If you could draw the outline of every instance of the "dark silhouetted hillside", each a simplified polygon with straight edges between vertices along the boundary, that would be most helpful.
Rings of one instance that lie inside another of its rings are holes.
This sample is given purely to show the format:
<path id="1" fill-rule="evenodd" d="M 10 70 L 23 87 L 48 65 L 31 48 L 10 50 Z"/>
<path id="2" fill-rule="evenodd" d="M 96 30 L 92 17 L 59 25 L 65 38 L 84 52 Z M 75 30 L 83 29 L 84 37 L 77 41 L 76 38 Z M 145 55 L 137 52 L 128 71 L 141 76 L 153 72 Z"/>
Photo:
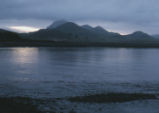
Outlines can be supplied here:
<path id="1" fill-rule="evenodd" d="M 20 38 L 18 34 L 13 32 L 8 31 L 6 30 L 0 29 L 0 40 L 1 42 L 12 41 L 19 41 L 23 39 L 21 38 Z"/>
<path id="2" fill-rule="evenodd" d="M 127 35 L 121 35 L 117 33 L 111 32 L 108 31 L 101 27 L 102 26 L 93 27 L 89 25 L 83 25 L 81 26 L 75 23 L 62 20 L 58 21 L 56 21 L 45 29 L 42 29 L 38 31 L 29 33 L 23 33 L 19 34 L 3 30 L 0 30 L 0 41 L 17 42 L 19 41 L 24 43 L 21 43 L 25 45 L 52 46 L 113 46 L 122 47 L 120 46 L 129 47 L 159 47 L 159 38 L 155 38 L 155 37 L 145 33 L 141 31 L 137 31 L 131 34 Z"/>

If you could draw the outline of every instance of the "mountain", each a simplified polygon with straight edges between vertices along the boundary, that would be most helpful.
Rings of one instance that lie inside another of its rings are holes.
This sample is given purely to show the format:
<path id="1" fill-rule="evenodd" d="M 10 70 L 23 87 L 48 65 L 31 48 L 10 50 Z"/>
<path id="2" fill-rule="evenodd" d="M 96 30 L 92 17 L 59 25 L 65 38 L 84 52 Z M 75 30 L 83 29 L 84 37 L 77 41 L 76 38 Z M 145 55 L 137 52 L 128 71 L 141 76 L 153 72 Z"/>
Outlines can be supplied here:
<path id="1" fill-rule="evenodd" d="M 11 32 L 6 30 L 0 29 L 0 46 L 7 46 L 7 44 L 10 46 L 14 45 L 23 46 L 66 46 L 89 46 L 105 46 L 132 47 L 159 47 L 159 38 L 155 38 L 155 37 L 141 31 L 137 31 L 131 34 L 125 35 L 121 35 L 117 33 L 111 32 L 108 31 L 101 27 L 102 26 L 93 27 L 89 25 L 83 25 L 81 26 L 75 23 L 66 21 L 64 20 L 59 20 L 61 21 L 56 21 L 45 29 L 40 29 L 39 31 L 28 33 L 19 33 Z"/>
<path id="2" fill-rule="evenodd" d="M 17 33 L 11 32 L 6 30 L 0 29 L 0 42 L 13 41 L 21 41 L 22 40 Z"/>
<path id="3" fill-rule="evenodd" d="M 86 29 L 89 30 L 94 30 L 94 28 L 92 26 L 88 25 L 82 25 L 81 27 Z"/>
<path id="4" fill-rule="evenodd" d="M 108 31 L 107 31 L 103 28 L 100 26 L 98 26 L 94 28 L 94 32 L 95 31 L 99 33 L 108 33 Z"/>
<path id="5" fill-rule="evenodd" d="M 56 21 L 51 25 L 46 28 L 48 29 L 42 29 L 36 32 L 34 32 L 23 35 L 26 38 L 33 40 L 47 41 L 51 41 L 59 43 L 65 43 L 74 44 L 74 45 L 78 44 L 82 45 L 82 44 L 86 45 L 89 44 L 94 45 L 95 43 L 100 45 L 117 46 L 144 46 L 151 45 L 151 46 L 154 44 L 158 46 L 159 46 L 159 39 L 153 37 L 141 31 L 137 31 L 131 34 L 127 35 L 121 35 L 117 33 L 111 32 L 108 31 L 101 27 L 102 26 L 93 27 L 89 25 L 83 25 L 81 26 L 75 23 L 66 21 L 63 21 L 59 20 L 61 21 Z"/>
<path id="6" fill-rule="evenodd" d="M 125 40 L 138 43 L 144 42 L 142 43 L 148 42 L 149 43 L 157 41 L 155 40 L 157 39 L 149 35 L 148 34 L 141 31 L 137 31 L 131 34 L 127 35 L 124 36 Z"/>
<path id="7" fill-rule="evenodd" d="M 120 37 L 120 35 L 116 33 L 112 33 L 107 31 L 103 28 L 99 26 L 94 28 L 88 25 L 80 26 L 75 23 L 71 22 L 70 22 L 59 21 L 55 22 L 46 29 L 43 29 L 33 33 L 31 33 L 28 35 L 31 39 L 40 40 L 60 41 L 71 42 L 78 42 L 89 43 L 87 42 L 94 43 L 102 43 L 107 41 L 108 40 L 113 40 L 118 37 Z"/>
<path id="8" fill-rule="evenodd" d="M 56 30 L 57 30 L 67 33 L 74 33 L 81 32 L 81 30 L 85 30 L 76 24 L 72 22 L 68 22 L 66 23 L 65 23 L 57 27 L 56 26 Z"/>
<path id="9" fill-rule="evenodd" d="M 156 35 L 152 35 L 152 37 L 157 38 L 159 38 L 159 34 L 154 34 Z"/>
<path id="10" fill-rule="evenodd" d="M 48 25 L 47 29 L 53 29 L 58 27 L 62 25 L 63 24 L 67 23 L 67 21 L 65 20 L 58 20 L 54 22 L 49 26 Z"/>
<path id="11" fill-rule="evenodd" d="M 93 27 L 89 25 L 85 25 L 81 26 L 81 27 L 94 32 L 99 33 L 107 33 L 109 32 L 105 30 L 105 29 L 100 26 Z"/>
<path id="12" fill-rule="evenodd" d="M 141 38 L 139 39 L 144 38 L 153 38 L 151 36 L 141 31 L 137 31 L 133 33 L 126 36 L 128 38 Z"/>

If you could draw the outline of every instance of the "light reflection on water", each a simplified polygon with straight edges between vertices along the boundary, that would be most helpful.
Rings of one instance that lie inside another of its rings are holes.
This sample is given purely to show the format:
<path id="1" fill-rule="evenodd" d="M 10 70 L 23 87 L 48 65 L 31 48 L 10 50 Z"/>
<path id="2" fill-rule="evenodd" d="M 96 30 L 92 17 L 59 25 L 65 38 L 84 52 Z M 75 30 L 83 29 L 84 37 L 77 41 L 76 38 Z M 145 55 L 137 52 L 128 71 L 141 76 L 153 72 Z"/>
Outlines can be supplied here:
<path id="1" fill-rule="evenodd" d="M 30 63 L 37 62 L 38 58 L 37 60 L 38 54 L 38 48 L 13 48 L 12 51 L 12 57 L 13 59 L 11 60 L 15 61 L 15 63 L 23 64 L 28 63 Z"/>
<path id="2" fill-rule="evenodd" d="M 107 82 L 112 83 L 141 83 L 145 82 L 152 83 L 159 83 L 159 69 L 158 71 L 159 63 L 159 49 L 137 49 L 128 48 L 130 49 L 122 48 L 0 48 L 0 84 L 3 84 L 3 86 L 9 86 L 9 88 L 15 86 L 11 89 L 21 89 L 23 94 L 26 94 L 25 90 L 32 94 L 31 91 L 35 91 L 37 90 L 43 93 L 51 94 L 57 92 L 53 95 L 60 95 L 64 91 L 70 94 L 72 90 L 80 93 L 80 91 L 85 92 L 85 88 L 89 93 L 89 89 L 95 91 L 99 91 L 101 87 L 102 91 L 110 89 L 112 90 L 111 87 L 105 87 L 108 86 Z M 115 84 L 112 89 L 117 90 L 118 88 Z M 153 86 L 154 90 L 159 90 L 157 88 Z M 14 91 L 15 94 L 19 92 Z M 89 85 L 93 83 L 95 85 Z M 7 89 L 2 89 L 7 91 Z"/>

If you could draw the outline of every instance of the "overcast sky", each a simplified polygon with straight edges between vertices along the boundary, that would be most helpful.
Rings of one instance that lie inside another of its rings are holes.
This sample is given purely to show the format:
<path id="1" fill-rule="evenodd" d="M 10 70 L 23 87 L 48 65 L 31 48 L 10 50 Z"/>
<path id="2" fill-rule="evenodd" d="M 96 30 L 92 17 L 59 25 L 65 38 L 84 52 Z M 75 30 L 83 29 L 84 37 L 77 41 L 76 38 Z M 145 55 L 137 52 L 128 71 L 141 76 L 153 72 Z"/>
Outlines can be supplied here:
<path id="1" fill-rule="evenodd" d="M 30 27 L 34 29 L 40 28 L 44 28 L 56 20 L 63 19 L 76 22 L 79 24 L 89 24 L 93 26 L 100 25 L 104 27 L 106 29 L 110 31 L 118 32 L 124 34 L 130 33 L 137 30 L 141 30 L 150 34 L 159 34 L 159 0 L 0 0 L 0 28 L 12 28 L 21 26 Z"/>

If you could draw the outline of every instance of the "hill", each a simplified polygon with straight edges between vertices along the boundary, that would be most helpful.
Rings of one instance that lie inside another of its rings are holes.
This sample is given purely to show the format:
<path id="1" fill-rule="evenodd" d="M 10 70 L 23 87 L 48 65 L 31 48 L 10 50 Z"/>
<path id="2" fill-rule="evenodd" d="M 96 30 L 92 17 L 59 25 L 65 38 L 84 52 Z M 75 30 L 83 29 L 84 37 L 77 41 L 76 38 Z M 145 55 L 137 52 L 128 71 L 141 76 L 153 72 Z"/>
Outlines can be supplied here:
<path id="1" fill-rule="evenodd" d="M 17 45 L 26 45 L 31 46 L 29 45 L 36 46 L 108 46 L 127 47 L 159 47 L 159 38 L 155 38 L 155 37 L 141 31 L 137 31 L 131 34 L 125 35 L 121 35 L 118 33 L 110 32 L 101 27 L 102 26 L 93 27 L 89 25 L 83 25 L 81 26 L 75 23 L 62 20 L 58 21 L 56 21 L 45 29 L 42 29 L 38 31 L 29 33 L 23 33 L 19 34 L 12 32 L 4 30 L 0 30 L 0 41 L 3 42 L 24 42 L 20 44 Z"/>
<path id="2" fill-rule="evenodd" d="M 18 34 L 13 32 L 8 31 L 6 30 L 0 29 L 0 41 L 2 42 L 15 41 L 20 41 L 23 39 L 21 38 L 20 38 Z"/>

